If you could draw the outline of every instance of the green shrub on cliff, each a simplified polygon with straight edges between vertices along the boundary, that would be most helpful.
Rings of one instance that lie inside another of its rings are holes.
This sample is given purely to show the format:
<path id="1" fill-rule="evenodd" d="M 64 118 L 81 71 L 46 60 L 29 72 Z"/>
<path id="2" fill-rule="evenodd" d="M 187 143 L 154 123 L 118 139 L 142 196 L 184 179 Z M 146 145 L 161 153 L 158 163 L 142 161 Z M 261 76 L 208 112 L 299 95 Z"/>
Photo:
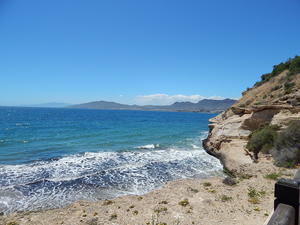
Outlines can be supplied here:
<path id="1" fill-rule="evenodd" d="M 287 167 L 291 167 L 295 165 L 296 164 L 300 163 L 300 121 L 296 121 L 292 123 L 286 128 L 286 129 L 279 133 L 274 143 L 274 147 L 271 153 L 277 165 Z"/>
<path id="2" fill-rule="evenodd" d="M 293 90 L 293 86 L 294 88 L 295 84 L 294 82 L 286 82 L 284 85 L 285 94 L 290 94 Z"/>
<path id="3" fill-rule="evenodd" d="M 296 56 L 292 61 L 291 59 L 291 62 L 289 66 L 289 74 L 287 75 L 291 76 L 294 75 L 298 73 L 300 73 L 300 56 Z"/>
<path id="4" fill-rule="evenodd" d="M 247 147 L 248 150 L 254 153 L 254 157 L 257 158 L 258 153 L 261 152 L 265 153 L 269 153 L 269 150 L 273 147 L 275 139 L 276 139 L 277 135 L 278 126 L 270 125 L 266 125 L 256 130 L 249 136 L 249 140 L 246 147 Z"/>
<path id="5" fill-rule="evenodd" d="M 266 153 L 271 153 L 275 160 L 275 164 L 279 166 L 288 167 L 292 167 L 300 163 L 300 121 L 296 121 L 292 123 L 286 128 L 278 133 L 279 127 L 275 125 L 267 125 L 260 128 L 252 132 L 253 133 L 249 136 L 249 140 L 246 147 L 250 151 L 254 153 L 254 157 L 257 159 L 259 152 Z"/>
<path id="6" fill-rule="evenodd" d="M 261 81 L 257 82 L 254 86 L 259 86 L 268 81 L 272 78 L 275 77 L 281 73 L 286 70 L 290 70 L 289 71 L 287 78 L 288 80 L 292 76 L 298 73 L 300 73 L 300 56 L 294 56 L 296 57 L 292 58 L 289 59 L 285 62 L 273 66 L 273 69 L 271 73 L 263 74 L 261 77 Z"/>

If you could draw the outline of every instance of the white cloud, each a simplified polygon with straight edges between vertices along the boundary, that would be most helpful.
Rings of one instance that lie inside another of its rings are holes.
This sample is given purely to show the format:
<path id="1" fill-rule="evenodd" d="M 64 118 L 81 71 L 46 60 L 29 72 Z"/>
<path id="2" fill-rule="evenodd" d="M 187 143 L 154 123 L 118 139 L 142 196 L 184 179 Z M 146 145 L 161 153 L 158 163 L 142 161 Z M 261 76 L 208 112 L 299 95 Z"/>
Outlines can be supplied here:
<path id="1" fill-rule="evenodd" d="M 172 104 L 175 102 L 181 102 L 186 101 L 195 103 L 203 99 L 216 99 L 220 100 L 225 98 L 218 96 L 207 97 L 199 95 L 185 95 L 179 94 L 175 95 L 161 94 L 153 94 L 151 95 L 137 96 L 135 99 L 135 103 L 141 105 L 167 105 Z"/>

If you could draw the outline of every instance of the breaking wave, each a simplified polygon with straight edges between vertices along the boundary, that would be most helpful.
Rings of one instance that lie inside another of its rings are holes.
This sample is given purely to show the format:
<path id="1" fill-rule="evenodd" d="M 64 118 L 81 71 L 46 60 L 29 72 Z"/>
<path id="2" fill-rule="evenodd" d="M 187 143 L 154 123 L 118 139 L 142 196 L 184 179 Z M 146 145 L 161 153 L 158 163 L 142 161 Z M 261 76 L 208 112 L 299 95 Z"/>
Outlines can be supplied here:
<path id="1" fill-rule="evenodd" d="M 88 200 L 93 201 L 103 199 L 112 198 L 127 194 L 143 194 L 160 186 L 171 180 L 183 178 L 202 178 L 214 175 L 220 173 L 221 167 L 220 163 L 214 158 L 206 154 L 204 150 L 195 149 L 187 150 L 171 148 L 162 150 L 118 152 L 104 152 L 79 154 L 46 161 L 41 161 L 29 164 L 17 165 L 4 165 L 0 166 L 0 210 L 6 213 L 14 211 L 25 210 L 31 210 L 60 207 L 77 200 Z"/>
<path id="2" fill-rule="evenodd" d="M 137 149 L 155 149 L 160 147 L 160 145 L 158 144 L 148 144 L 150 145 L 145 145 L 137 147 Z"/>
<path id="3" fill-rule="evenodd" d="M 28 108 L 0 108 L 0 212 L 8 213 L 16 211 L 47 209 L 61 207 L 78 200 L 96 201 L 102 199 L 109 199 L 119 196 L 130 194 L 143 194 L 159 187 L 169 181 L 184 178 L 202 178 L 222 174 L 221 166 L 218 160 L 209 155 L 202 149 L 201 140 L 207 136 L 207 122 L 213 115 L 209 114 L 158 112 L 66 109 Z"/>

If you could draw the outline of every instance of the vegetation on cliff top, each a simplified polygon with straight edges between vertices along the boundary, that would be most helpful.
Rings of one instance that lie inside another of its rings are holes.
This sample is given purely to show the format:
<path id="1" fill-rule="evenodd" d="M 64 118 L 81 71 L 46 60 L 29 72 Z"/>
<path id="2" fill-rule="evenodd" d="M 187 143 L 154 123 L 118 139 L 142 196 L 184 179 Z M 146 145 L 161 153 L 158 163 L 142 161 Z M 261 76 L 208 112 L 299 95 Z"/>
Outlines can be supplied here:
<path id="1" fill-rule="evenodd" d="M 257 82 L 254 86 L 255 87 L 257 87 L 268 81 L 272 78 L 278 75 L 284 71 L 287 70 L 289 70 L 286 83 L 290 82 L 289 81 L 289 78 L 296 74 L 300 72 L 300 56 L 294 56 L 296 57 L 292 58 L 289 59 L 285 62 L 273 66 L 273 69 L 271 73 L 263 74 L 261 77 L 261 81 Z"/>
<path id="2" fill-rule="evenodd" d="M 241 94 L 244 96 L 236 103 L 236 106 L 240 108 L 249 108 L 256 107 L 260 105 L 270 105 L 274 103 L 279 104 L 284 103 L 284 101 L 289 104 L 296 105 L 293 103 L 297 103 L 300 107 L 300 102 L 296 102 L 292 100 L 293 96 L 291 94 L 295 93 L 299 90 L 300 84 L 300 56 L 297 56 L 279 64 L 274 66 L 272 72 L 261 76 L 261 80 L 255 84 L 252 88 L 249 88 Z M 290 103 L 286 102 L 289 98 Z"/>

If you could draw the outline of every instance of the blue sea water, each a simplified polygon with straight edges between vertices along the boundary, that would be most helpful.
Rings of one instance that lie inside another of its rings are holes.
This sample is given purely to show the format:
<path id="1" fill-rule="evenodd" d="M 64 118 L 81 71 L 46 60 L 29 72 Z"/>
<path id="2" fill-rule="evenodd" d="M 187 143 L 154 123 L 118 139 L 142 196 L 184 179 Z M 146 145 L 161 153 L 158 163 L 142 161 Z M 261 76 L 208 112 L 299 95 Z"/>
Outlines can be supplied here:
<path id="1" fill-rule="evenodd" d="M 183 178 L 202 178 L 212 176 L 221 173 L 221 166 L 218 160 L 208 155 L 202 148 L 201 141 L 207 134 L 208 119 L 216 115 L 210 114 L 174 112 L 128 111 L 98 110 L 35 108 L 0 107 L 0 211 L 7 213 L 22 210 L 32 210 L 61 207 L 77 200 L 88 200 L 92 201 L 111 198 L 128 194 L 142 194 L 159 187 L 171 180 Z"/>

